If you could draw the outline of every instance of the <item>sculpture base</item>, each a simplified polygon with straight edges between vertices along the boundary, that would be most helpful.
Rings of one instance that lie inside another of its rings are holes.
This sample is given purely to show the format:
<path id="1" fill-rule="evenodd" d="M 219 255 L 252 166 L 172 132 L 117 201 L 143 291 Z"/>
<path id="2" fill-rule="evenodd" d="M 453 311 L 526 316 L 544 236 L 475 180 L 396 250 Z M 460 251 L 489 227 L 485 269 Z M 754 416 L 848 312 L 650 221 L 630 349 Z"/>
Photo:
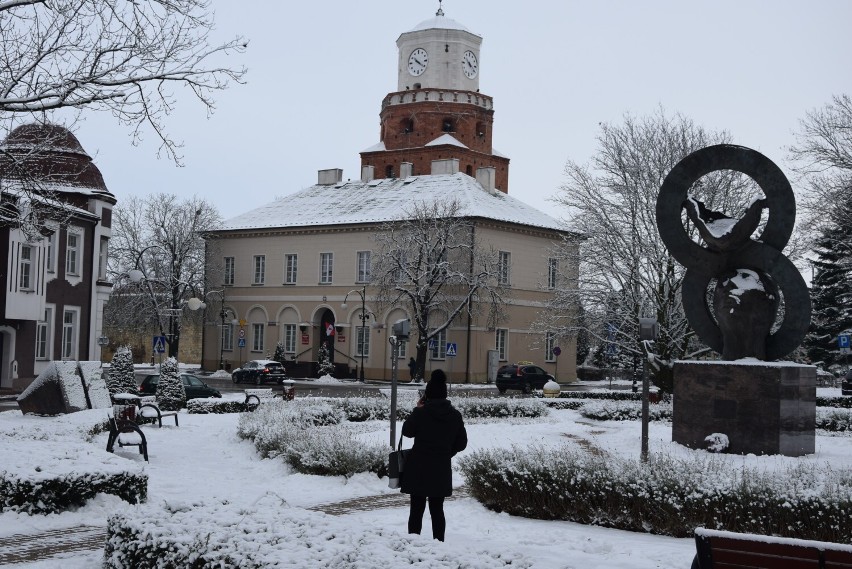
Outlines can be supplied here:
<path id="1" fill-rule="evenodd" d="M 672 440 L 691 448 L 706 448 L 705 437 L 716 432 L 728 435 L 729 445 L 727 452 L 741 454 L 779 454 L 787 456 L 798 456 L 815 453 L 816 367 L 774 362 L 755 362 L 676 362 L 674 368 L 673 421 Z"/>

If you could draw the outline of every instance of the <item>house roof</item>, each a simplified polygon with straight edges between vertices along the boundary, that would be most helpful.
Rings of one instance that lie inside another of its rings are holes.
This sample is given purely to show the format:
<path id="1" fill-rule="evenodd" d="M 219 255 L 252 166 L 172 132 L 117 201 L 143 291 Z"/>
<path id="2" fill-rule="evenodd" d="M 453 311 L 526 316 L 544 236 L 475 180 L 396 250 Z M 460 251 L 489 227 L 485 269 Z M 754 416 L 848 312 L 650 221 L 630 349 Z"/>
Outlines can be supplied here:
<path id="1" fill-rule="evenodd" d="M 566 226 L 558 220 L 513 197 L 499 191 L 491 192 L 483 188 L 475 178 L 462 173 L 449 175 L 430 175 L 414 176 L 404 179 L 377 179 L 369 182 L 355 181 L 340 182 L 333 185 L 315 185 L 227 220 L 214 233 L 243 230 L 274 229 L 380 223 L 403 219 L 406 210 L 414 203 L 437 200 L 447 202 L 457 198 L 461 206 L 459 216 L 481 218 L 524 226 L 566 232 Z"/>
<path id="2" fill-rule="evenodd" d="M 408 32 L 408 33 L 433 29 L 440 29 L 457 30 L 472 33 L 474 33 L 458 22 L 450 18 L 445 17 L 441 11 L 435 17 L 422 21 Z"/>

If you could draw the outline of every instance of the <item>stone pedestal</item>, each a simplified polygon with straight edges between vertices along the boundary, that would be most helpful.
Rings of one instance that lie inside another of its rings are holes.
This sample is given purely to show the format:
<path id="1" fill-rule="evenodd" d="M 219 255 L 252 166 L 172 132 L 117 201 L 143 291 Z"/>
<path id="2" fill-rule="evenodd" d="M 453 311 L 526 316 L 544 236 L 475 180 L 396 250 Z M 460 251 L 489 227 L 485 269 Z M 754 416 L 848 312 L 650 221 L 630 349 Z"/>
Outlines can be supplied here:
<path id="1" fill-rule="evenodd" d="M 815 453 L 816 367 L 785 363 L 738 360 L 734 362 L 676 362 L 674 368 L 673 421 L 673 441 L 692 448 L 705 448 L 704 438 L 713 433 L 726 433 L 730 442 L 728 452 L 742 454 L 780 454 L 788 456 L 798 456 Z"/>

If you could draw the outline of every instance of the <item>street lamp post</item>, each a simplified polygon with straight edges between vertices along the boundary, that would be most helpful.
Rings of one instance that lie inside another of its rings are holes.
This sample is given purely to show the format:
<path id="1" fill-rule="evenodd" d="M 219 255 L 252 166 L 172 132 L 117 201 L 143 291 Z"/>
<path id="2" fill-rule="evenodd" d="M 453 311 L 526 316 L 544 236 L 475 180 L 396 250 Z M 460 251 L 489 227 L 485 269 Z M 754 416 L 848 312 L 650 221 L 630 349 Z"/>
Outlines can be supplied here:
<path id="1" fill-rule="evenodd" d="M 361 311 L 360 315 L 361 325 L 360 332 L 361 334 L 359 352 L 360 350 L 360 359 L 359 382 L 365 382 L 364 368 L 365 356 L 365 339 L 364 335 L 367 333 L 366 321 L 370 318 L 366 311 L 366 283 L 361 290 L 355 289 L 349 291 L 345 296 L 341 306 L 342 310 L 347 308 L 346 301 L 349 295 L 355 293 L 361 298 Z"/>

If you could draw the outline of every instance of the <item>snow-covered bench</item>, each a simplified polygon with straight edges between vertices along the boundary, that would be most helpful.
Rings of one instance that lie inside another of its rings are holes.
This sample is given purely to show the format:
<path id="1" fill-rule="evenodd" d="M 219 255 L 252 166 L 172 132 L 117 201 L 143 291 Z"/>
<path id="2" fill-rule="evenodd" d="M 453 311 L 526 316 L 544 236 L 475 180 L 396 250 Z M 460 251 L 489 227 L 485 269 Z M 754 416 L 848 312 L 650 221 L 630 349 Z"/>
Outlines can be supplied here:
<path id="1" fill-rule="evenodd" d="M 274 397 L 272 388 L 261 388 L 257 389 L 245 389 L 245 399 L 244 403 L 248 411 L 253 411 L 263 402 L 271 401 Z"/>
<path id="2" fill-rule="evenodd" d="M 160 409 L 153 397 L 148 398 L 146 397 L 142 399 L 137 413 L 140 417 L 151 420 L 156 419 L 159 427 L 162 428 L 162 421 L 163 417 L 173 417 L 175 422 L 175 426 L 179 426 L 178 413 L 177 411 L 164 411 Z"/>
<path id="3" fill-rule="evenodd" d="M 135 446 L 139 448 L 139 453 L 144 456 L 145 461 L 148 461 L 147 442 L 146 437 L 137 424 L 128 420 L 117 420 L 113 415 L 108 417 L 110 431 L 107 442 L 106 451 L 113 453 L 116 442 L 120 447 Z"/>
<path id="4" fill-rule="evenodd" d="M 727 569 L 786 569 L 791 568 L 836 569 L 852 567 L 852 545 L 826 542 L 712 530 L 697 527 L 695 534 L 697 554 L 693 560 L 692 569 L 710 569 L 723 567 Z"/>

